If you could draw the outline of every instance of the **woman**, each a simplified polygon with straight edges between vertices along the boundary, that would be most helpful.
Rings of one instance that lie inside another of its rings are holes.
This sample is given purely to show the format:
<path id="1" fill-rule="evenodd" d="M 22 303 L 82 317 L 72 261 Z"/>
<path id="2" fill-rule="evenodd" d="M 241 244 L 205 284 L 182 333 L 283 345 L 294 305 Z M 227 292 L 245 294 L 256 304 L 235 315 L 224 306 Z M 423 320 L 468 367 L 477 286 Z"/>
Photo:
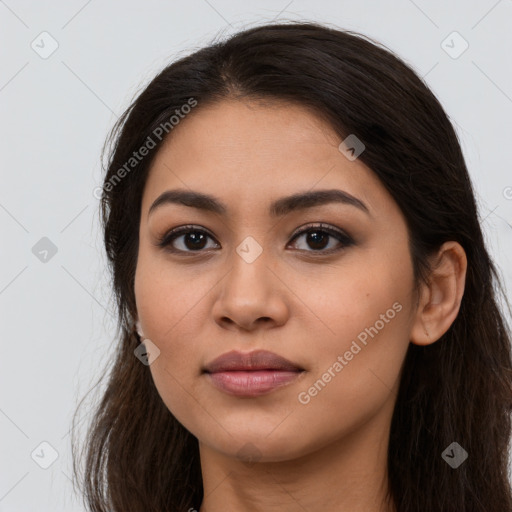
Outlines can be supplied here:
<path id="1" fill-rule="evenodd" d="M 95 511 L 139 511 L 300 510 L 429 512 L 512 511 L 512 493 L 507 475 L 512 391 L 511 337 L 497 303 L 498 275 L 485 247 L 470 179 L 456 134 L 439 102 L 418 76 L 390 51 L 361 35 L 312 23 L 285 23 L 252 28 L 173 63 L 154 78 L 114 126 L 101 200 L 104 235 L 119 311 L 119 343 L 103 397 L 94 415 L 86 445 L 84 490 L 87 507 Z"/>

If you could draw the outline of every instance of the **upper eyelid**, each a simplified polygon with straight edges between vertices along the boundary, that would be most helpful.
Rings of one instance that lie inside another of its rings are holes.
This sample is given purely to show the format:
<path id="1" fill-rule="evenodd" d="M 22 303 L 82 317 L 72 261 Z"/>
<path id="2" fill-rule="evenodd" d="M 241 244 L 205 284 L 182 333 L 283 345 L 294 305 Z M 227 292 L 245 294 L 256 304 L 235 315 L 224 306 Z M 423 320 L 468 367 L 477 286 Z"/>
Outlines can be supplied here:
<path id="1" fill-rule="evenodd" d="M 288 236 L 292 237 L 302 233 L 303 231 L 311 229 L 323 229 L 335 231 L 341 235 L 351 236 L 346 231 L 342 229 L 325 222 L 320 222 L 316 223 L 306 223 L 294 229 L 292 233 Z M 207 234 L 213 238 L 217 238 L 208 229 L 198 225 L 182 225 L 168 230 L 159 238 L 163 239 L 170 235 L 181 235 L 189 231 L 201 231 Z"/>

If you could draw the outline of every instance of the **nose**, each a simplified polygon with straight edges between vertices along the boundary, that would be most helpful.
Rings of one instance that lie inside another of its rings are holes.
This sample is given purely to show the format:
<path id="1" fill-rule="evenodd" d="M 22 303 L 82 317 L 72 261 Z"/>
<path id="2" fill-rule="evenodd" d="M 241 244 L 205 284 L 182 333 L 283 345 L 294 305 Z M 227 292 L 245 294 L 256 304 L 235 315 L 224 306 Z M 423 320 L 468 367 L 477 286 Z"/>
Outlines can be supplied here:
<path id="1" fill-rule="evenodd" d="M 287 287 L 275 272 L 269 268 L 263 254 L 254 261 L 249 263 L 236 253 L 232 257 L 232 268 L 220 283 L 221 288 L 213 307 L 213 314 L 215 322 L 223 328 L 234 330 L 252 331 L 259 328 L 267 329 L 284 325 L 289 315 L 289 309 L 286 298 Z"/>

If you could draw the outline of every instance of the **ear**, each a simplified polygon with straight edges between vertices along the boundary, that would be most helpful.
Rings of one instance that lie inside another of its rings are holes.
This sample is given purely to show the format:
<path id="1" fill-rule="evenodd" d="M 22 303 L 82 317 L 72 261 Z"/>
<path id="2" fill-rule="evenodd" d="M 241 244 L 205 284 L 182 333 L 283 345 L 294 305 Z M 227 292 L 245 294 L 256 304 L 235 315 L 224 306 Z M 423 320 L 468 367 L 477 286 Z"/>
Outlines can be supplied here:
<path id="1" fill-rule="evenodd" d="M 466 253 L 460 244 L 453 241 L 444 243 L 432 260 L 432 271 L 428 280 L 428 285 L 421 283 L 420 296 L 413 325 L 410 334 L 410 341 L 417 345 L 429 345 L 438 340 L 449 328 L 457 316 L 464 291 L 467 265 Z"/>

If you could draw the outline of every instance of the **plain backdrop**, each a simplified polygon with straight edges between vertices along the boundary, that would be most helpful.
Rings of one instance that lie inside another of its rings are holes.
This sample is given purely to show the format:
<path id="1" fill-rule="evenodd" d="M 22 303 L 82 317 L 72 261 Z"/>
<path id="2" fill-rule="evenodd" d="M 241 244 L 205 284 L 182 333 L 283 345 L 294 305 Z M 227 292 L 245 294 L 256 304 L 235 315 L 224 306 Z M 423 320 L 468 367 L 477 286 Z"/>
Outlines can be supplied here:
<path id="1" fill-rule="evenodd" d="M 99 377 L 99 370 L 112 351 L 115 321 L 98 220 L 98 201 L 92 193 L 102 180 L 100 150 L 109 129 L 141 88 L 167 63 L 210 42 L 213 38 L 266 22 L 291 19 L 314 20 L 361 32 L 387 45 L 423 77 L 439 99 L 457 130 L 477 195 L 486 240 L 508 290 L 512 290 L 512 178 L 510 154 L 512 135 L 512 0 L 431 1 L 421 0 L 368 1 L 234 0 L 145 1 L 107 0 L 37 2 L 6 0 L 0 2 L 1 71 L 0 76 L 1 161 L 0 216 L 0 312 L 1 316 L 0 397 L 0 512 L 76 512 L 85 510 L 71 486 L 70 421 L 79 401 Z"/>

